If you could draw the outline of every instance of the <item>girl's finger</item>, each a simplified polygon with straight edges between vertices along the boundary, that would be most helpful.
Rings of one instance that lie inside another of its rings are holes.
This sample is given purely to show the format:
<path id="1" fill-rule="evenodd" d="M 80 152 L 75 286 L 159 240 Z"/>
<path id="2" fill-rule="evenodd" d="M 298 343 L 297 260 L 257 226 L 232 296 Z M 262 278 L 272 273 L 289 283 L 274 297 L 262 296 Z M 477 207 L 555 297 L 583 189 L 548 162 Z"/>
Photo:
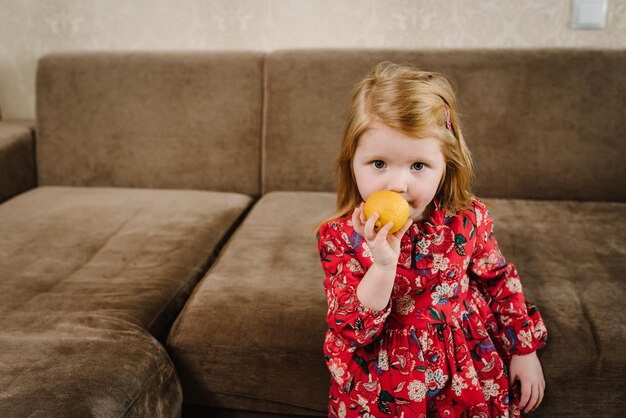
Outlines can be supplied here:
<path id="1" fill-rule="evenodd" d="M 360 219 L 359 215 L 358 206 L 354 211 L 352 217 L 352 224 L 354 229 L 356 233 L 362 236 L 363 236 L 364 232 L 364 230 L 363 232 L 364 226 Z"/>
<path id="2" fill-rule="evenodd" d="M 387 235 L 389 231 L 393 226 L 393 222 L 389 222 L 383 226 L 378 232 L 376 236 L 376 240 L 380 240 L 378 241 L 383 242 L 387 239 Z"/>
<path id="3" fill-rule="evenodd" d="M 540 384 L 539 382 L 539 398 L 537 401 L 537 405 L 533 408 L 533 412 L 540 404 L 541 406 L 541 401 L 543 401 L 543 393 L 545 392 L 546 386 L 546 382 L 542 380 Z"/>
<path id="4" fill-rule="evenodd" d="M 365 223 L 365 217 L 363 209 L 364 205 L 364 201 L 363 203 L 362 201 L 359 207 L 359 211 L 360 217 L 362 223 Z"/>
<path id="5" fill-rule="evenodd" d="M 531 385 L 530 389 L 531 393 L 529 400 L 524 411 L 526 413 L 530 412 L 535 406 L 536 402 L 538 398 L 538 389 L 536 385 Z"/>
<path id="6" fill-rule="evenodd" d="M 528 384 L 524 383 L 523 385 L 520 381 L 521 389 L 521 398 L 519 404 L 520 409 L 523 410 L 527 406 L 529 399 L 530 401 L 531 390 Z"/>
<path id="7" fill-rule="evenodd" d="M 369 240 L 373 240 L 376 238 L 376 234 L 374 230 L 375 224 L 379 216 L 378 212 L 374 212 L 366 221 L 364 230 L 365 232 L 365 238 Z"/>

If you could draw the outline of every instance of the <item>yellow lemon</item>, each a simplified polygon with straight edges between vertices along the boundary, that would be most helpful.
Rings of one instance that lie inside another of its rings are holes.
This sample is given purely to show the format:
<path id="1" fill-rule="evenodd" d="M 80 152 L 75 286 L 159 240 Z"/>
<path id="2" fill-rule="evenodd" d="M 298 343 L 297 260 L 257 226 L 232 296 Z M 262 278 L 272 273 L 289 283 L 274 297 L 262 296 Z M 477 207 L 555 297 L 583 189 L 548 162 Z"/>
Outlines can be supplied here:
<path id="1" fill-rule="evenodd" d="M 389 222 L 393 223 L 389 233 L 395 233 L 403 227 L 410 214 L 410 210 L 408 202 L 399 194 L 393 191 L 379 191 L 370 195 L 364 205 L 364 213 L 366 218 L 369 218 L 374 212 L 378 212 L 379 217 L 375 224 L 375 231 L 377 231 Z"/>

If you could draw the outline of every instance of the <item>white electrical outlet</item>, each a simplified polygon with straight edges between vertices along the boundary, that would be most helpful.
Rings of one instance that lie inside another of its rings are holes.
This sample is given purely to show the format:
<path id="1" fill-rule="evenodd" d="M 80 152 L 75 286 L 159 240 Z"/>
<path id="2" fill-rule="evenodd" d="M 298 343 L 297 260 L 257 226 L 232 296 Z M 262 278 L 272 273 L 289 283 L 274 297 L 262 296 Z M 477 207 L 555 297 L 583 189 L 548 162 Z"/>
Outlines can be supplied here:
<path id="1" fill-rule="evenodd" d="M 606 23 L 607 5 L 608 0 L 573 0 L 572 28 L 577 29 L 600 29 L 604 28 Z"/>

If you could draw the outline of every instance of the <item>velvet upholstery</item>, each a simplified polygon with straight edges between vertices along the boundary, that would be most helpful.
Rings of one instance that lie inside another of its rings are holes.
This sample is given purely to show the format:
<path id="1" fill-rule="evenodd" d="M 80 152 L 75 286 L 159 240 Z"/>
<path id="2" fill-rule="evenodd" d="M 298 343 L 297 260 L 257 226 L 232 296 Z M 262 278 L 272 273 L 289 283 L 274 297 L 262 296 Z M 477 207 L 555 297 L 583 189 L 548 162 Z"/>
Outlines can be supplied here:
<path id="1" fill-rule="evenodd" d="M 30 416 L 53 417 L 180 417 L 183 395 L 178 377 L 170 359 L 160 343 L 142 328 L 128 321 L 103 314 L 94 314 L 38 311 L 3 318 L 0 327 L 0 417 L 23 417 Z"/>
<path id="2" fill-rule="evenodd" d="M 521 276 L 525 296 L 539 307 L 549 332 L 548 344 L 539 351 L 547 387 L 542 405 L 531 416 L 548 417 L 626 416 L 623 384 L 626 378 L 626 352 L 623 348 L 626 343 L 626 313 L 623 308 L 626 292 L 624 277 L 626 242 L 626 203 L 611 202 L 547 201 L 504 199 L 493 199 L 489 208 L 494 217 L 495 233 L 505 257 L 516 265 Z"/>
<path id="3" fill-rule="evenodd" d="M 249 196 L 231 193 L 205 191 L 43 186 L 18 195 L 0 206 L 0 406 L 0 416 L 127 416 L 180 416 L 182 401 L 181 385 L 172 363 L 162 345 L 171 325 L 197 282 L 252 200 Z"/>
<path id="4" fill-rule="evenodd" d="M 327 373 L 320 350 L 323 344 L 325 328 L 325 299 L 320 277 L 320 268 L 311 221 L 319 216 L 331 216 L 328 193 L 273 192 L 266 195 L 257 203 L 228 243 L 215 265 L 198 285 L 170 332 L 167 346 L 180 373 L 187 402 L 236 409 L 304 415 L 319 411 L 326 399 Z"/>
<path id="5" fill-rule="evenodd" d="M 259 195 L 260 135 L 261 127 L 263 54 L 251 52 L 174 52 L 166 54 L 157 52 L 92 52 L 53 54 L 41 58 L 37 72 L 37 115 L 38 129 L 37 152 L 38 180 L 40 185 L 103 186 L 213 190 Z"/>
<path id="6" fill-rule="evenodd" d="M 4 261 L 0 267 L 3 279 L 0 286 L 7 291 L 0 293 L 0 314 L 5 318 L 23 313 L 68 312 L 96 312 L 120 318 L 141 326 L 162 339 L 195 283 L 211 261 L 213 253 L 252 200 L 248 196 L 218 192 L 108 188 L 78 188 L 55 186 L 42 186 L 20 195 L 0 206 L 0 250 Z"/>
<path id="7" fill-rule="evenodd" d="M 617 150 L 623 148 L 624 111 L 623 104 L 626 93 L 625 50 L 534 49 L 530 50 L 473 50 L 345 50 L 279 51 L 267 56 L 265 141 L 263 171 L 263 192 L 279 190 L 335 191 L 334 162 L 339 146 L 353 86 L 377 63 L 384 60 L 415 65 L 421 69 L 441 72 L 449 78 L 457 93 L 463 133 L 477 165 L 475 193 L 506 198 L 603 200 L 626 201 L 626 166 Z M 602 161 L 601 170 L 588 161 Z"/>

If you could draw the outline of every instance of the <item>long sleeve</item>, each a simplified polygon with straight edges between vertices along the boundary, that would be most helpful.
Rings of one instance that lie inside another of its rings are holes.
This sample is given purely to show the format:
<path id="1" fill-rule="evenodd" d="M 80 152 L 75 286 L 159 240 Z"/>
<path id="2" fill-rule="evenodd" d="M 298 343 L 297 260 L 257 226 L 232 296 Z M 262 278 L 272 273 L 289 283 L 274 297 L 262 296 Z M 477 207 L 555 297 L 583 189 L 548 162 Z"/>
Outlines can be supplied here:
<path id="1" fill-rule="evenodd" d="M 531 353 L 544 346 L 547 342 L 547 330 L 538 310 L 532 303 L 525 300 L 519 275 L 514 265 L 507 262 L 500 250 L 494 233 L 493 220 L 486 207 L 478 201 L 475 206 L 476 212 L 476 223 L 475 227 L 476 241 L 473 254 L 468 268 L 471 280 L 476 280 L 478 285 L 484 292 L 490 308 L 497 321 L 496 337 L 500 340 L 509 355 L 522 355 Z"/>
<path id="2" fill-rule="evenodd" d="M 381 332 L 387 317 L 391 311 L 391 302 L 382 311 L 375 311 L 362 305 L 357 296 L 356 291 L 361 280 L 366 273 L 366 269 L 358 259 L 355 251 L 364 251 L 364 246 L 359 244 L 354 245 L 351 241 L 346 232 L 341 229 L 342 224 L 338 222 L 330 222 L 321 227 L 319 234 L 318 249 L 325 276 L 324 285 L 328 304 L 327 323 L 329 330 L 346 342 L 351 347 L 363 346 L 371 344 Z M 353 240 L 356 244 L 356 238 L 354 233 Z"/>

